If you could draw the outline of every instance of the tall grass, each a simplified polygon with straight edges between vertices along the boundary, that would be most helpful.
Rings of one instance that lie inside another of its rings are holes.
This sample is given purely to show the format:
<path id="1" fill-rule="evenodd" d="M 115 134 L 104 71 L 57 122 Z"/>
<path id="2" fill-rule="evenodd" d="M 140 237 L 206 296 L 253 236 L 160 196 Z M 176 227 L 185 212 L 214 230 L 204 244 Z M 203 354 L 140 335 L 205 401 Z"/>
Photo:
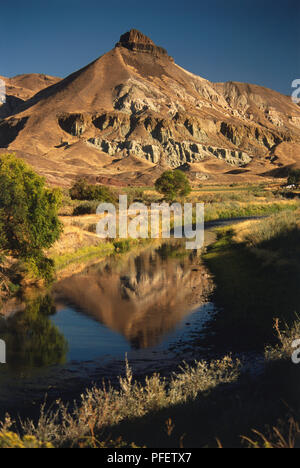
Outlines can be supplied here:
<path id="1" fill-rule="evenodd" d="M 300 425 L 293 417 L 289 417 L 287 422 L 279 421 L 278 426 L 274 426 L 268 430 L 266 434 L 256 430 L 252 430 L 252 436 L 242 436 L 242 440 L 246 442 L 248 447 L 249 448 L 280 449 L 290 449 L 299 448 L 300 432 Z"/>
<path id="2" fill-rule="evenodd" d="M 298 229 L 300 226 L 300 212 L 296 212 L 287 211 L 271 216 L 266 219 L 254 224 L 249 232 L 245 236 L 245 240 L 248 245 L 255 246 L 279 237 Z"/>
<path id="3" fill-rule="evenodd" d="M 299 208 L 299 204 L 295 202 L 261 202 L 251 203 L 227 202 L 219 203 L 205 204 L 205 221 L 209 221 L 221 219 L 246 218 L 249 217 L 259 217 L 266 216 L 284 211 L 294 211 Z"/>
<path id="4" fill-rule="evenodd" d="M 299 316 L 296 316 L 296 320 L 289 326 L 285 323 L 281 329 L 280 325 L 279 320 L 275 318 L 274 326 L 278 339 L 278 344 L 275 346 L 266 346 L 265 351 L 265 357 L 267 361 L 286 360 L 291 360 L 291 356 L 293 351 L 292 344 L 294 340 L 300 339 L 300 320 Z"/>

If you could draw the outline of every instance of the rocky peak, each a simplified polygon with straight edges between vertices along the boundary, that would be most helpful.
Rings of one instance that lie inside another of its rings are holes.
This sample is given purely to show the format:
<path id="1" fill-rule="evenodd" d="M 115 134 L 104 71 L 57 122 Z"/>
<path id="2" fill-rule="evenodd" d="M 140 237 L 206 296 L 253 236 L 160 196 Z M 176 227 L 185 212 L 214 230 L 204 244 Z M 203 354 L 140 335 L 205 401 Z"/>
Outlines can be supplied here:
<path id="1" fill-rule="evenodd" d="M 145 53 L 149 53 L 155 56 L 162 56 L 169 57 L 167 51 L 163 48 L 155 45 L 153 41 L 145 35 L 136 29 L 132 29 L 121 36 L 119 41 L 115 47 L 123 47 L 128 49 L 132 51 L 136 51 Z"/>
<path id="2" fill-rule="evenodd" d="M 119 42 L 123 44 L 130 43 L 138 43 L 155 45 L 153 41 L 141 32 L 136 29 L 132 29 L 122 35 L 121 34 L 120 40 Z"/>

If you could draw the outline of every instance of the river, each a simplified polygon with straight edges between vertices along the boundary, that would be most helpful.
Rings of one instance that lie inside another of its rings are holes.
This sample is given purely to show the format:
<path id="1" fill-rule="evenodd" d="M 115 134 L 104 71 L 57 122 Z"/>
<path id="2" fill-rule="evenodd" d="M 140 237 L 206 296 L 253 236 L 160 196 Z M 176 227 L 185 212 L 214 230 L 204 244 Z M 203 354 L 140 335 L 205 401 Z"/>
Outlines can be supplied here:
<path id="1" fill-rule="evenodd" d="M 196 359 L 209 359 L 214 357 L 209 346 L 201 346 L 201 337 L 207 334 L 207 326 L 218 311 L 210 299 L 214 286 L 213 281 L 202 261 L 201 252 L 185 250 L 185 241 L 172 239 L 167 242 L 157 241 L 139 251 L 134 251 L 121 255 L 117 255 L 87 267 L 80 273 L 56 282 L 48 292 L 34 298 L 25 305 L 22 311 L 9 313 L 0 320 L 0 337 L 5 340 L 7 349 L 7 364 L 0 364 L 0 413 L 10 412 L 31 415 L 37 412 L 45 393 L 50 402 L 58 398 L 69 399 L 75 398 L 92 383 L 101 384 L 103 379 L 116 383 L 119 375 L 124 374 L 126 357 L 136 377 L 141 379 L 148 374 L 159 371 L 162 375 L 170 375 L 184 361 L 191 362 Z M 205 231 L 205 245 L 212 243 L 215 238 L 214 229 L 216 225 L 232 224 L 233 220 L 207 224 Z M 197 337 L 197 347 L 193 346 Z"/>

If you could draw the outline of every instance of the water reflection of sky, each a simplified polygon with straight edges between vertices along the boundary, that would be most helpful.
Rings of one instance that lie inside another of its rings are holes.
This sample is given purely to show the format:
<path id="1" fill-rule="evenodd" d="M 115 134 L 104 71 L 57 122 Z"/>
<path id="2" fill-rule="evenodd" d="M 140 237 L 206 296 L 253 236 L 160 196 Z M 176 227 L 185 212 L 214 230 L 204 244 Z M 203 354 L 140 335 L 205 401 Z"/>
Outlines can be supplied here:
<path id="1" fill-rule="evenodd" d="M 114 357 L 118 357 L 123 355 L 130 350 L 130 345 L 122 335 L 111 330 L 104 325 L 75 310 L 71 307 L 67 307 L 59 312 L 51 319 L 63 334 L 69 345 L 69 349 L 67 357 L 67 361 L 87 361 L 97 359 L 108 354 Z"/>
<path id="2" fill-rule="evenodd" d="M 66 307 L 53 316 L 52 320 L 64 336 L 68 343 L 69 347 L 67 357 L 67 361 L 87 361 L 110 357 L 119 358 L 123 358 L 125 354 L 132 352 L 132 348 L 129 342 L 119 333 L 113 331 L 104 325 L 79 312 L 70 307 Z M 191 311 L 191 314 L 186 315 L 176 326 L 174 330 L 167 332 L 165 336 L 161 337 L 161 342 L 154 346 L 144 349 L 135 350 L 133 354 L 137 357 L 157 351 L 166 350 L 171 346 L 179 342 L 191 339 L 195 333 L 199 333 L 207 321 L 211 319 L 215 310 L 211 303 L 207 303 L 202 306 Z"/>

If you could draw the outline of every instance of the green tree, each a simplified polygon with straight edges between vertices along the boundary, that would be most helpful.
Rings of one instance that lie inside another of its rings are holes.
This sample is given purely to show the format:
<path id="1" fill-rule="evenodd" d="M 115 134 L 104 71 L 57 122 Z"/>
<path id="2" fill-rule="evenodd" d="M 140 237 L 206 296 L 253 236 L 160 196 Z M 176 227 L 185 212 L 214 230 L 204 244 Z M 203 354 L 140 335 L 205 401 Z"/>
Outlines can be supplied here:
<path id="1" fill-rule="evenodd" d="M 25 260 L 36 275 L 46 277 L 51 273 L 51 261 L 44 256 L 43 249 L 49 248 L 59 237 L 62 230 L 62 226 L 58 218 L 58 210 L 61 199 L 61 192 L 57 189 L 52 190 L 45 187 L 45 179 L 36 174 L 26 163 L 11 154 L 0 155 L 0 248 L 16 257 Z"/>
<path id="2" fill-rule="evenodd" d="M 163 173 L 155 182 L 155 187 L 158 192 L 164 195 L 166 199 L 171 201 L 178 197 L 182 198 L 188 195 L 191 191 L 191 187 L 188 179 L 186 175 L 182 171 L 178 170 L 168 170 Z"/>
<path id="3" fill-rule="evenodd" d="M 72 200 L 88 200 L 89 198 L 89 186 L 85 178 L 81 177 L 74 182 L 73 186 L 69 189 L 69 193 Z"/>
<path id="4" fill-rule="evenodd" d="M 287 181 L 288 185 L 294 185 L 298 188 L 300 184 L 300 169 L 294 169 L 296 170 L 291 170 L 289 174 L 288 179 Z"/>

